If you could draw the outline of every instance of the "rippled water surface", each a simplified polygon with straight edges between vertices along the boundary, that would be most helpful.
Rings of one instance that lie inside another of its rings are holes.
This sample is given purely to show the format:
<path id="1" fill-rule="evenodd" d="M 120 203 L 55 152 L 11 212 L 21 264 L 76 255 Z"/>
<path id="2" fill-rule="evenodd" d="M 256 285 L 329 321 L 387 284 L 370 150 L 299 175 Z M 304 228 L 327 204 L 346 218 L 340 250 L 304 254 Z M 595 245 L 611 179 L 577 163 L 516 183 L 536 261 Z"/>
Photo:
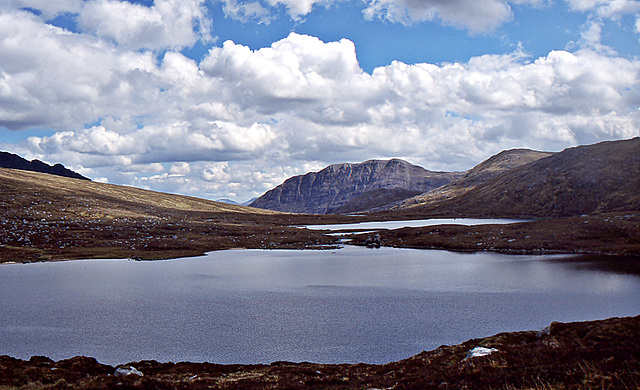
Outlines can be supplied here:
<path id="1" fill-rule="evenodd" d="M 397 360 L 446 344 L 452 344 L 505 331 L 541 329 L 553 321 L 587 320 L 640 314 L 640 277 L 596 270 L 552 256 L 511 256 L 488 253 L 466 254 L 441 251 L 348 247 L 334 251 L 269 251 L 245 250 L 214 252 L 204 257 L 152 262 L 137 262 L 121 260 L 92 260 L 0 266 L 0 354 L 24 358 L 41 354 L 57 359 L 80 355 L 92 356 L 105 363 L 115 364 L 144 359 L 164 361 L 207 361 L 221 363 L 267 363 L 279 360 L 324 362 L 358 362 L 381 363 Z"/>

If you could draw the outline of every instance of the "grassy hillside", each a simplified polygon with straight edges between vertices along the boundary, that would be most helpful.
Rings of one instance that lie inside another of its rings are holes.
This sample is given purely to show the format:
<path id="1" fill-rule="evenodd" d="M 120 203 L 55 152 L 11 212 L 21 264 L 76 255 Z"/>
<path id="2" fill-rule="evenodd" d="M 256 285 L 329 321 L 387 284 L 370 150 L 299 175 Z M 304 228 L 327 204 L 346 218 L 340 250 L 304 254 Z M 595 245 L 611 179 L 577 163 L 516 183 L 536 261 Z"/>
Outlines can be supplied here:
<path id="1" fill-rule="evenodd" d="M 129 187 L 106 184 L 39 173 L 9 169 L 0 169 L 0 262 L 19 261 L 37 261 L 82 258 L 128 258 L 159 259 L 198 255 L 213 250 L 233 248 L 303 248 L 334 243 L 336 239 L 314 232 L 287 226 L 293 224 L 316 223 L 323 218 L 296 216 L 184 196 L 161 193 Z M 328 222 L 340 220 L 336 216 Z"/>
<path id="2" fill-rule="evenodd" d="M 0 187 L 2 191 L 1 205 L 5 207 L 25 205 L 29 202 L 40 205 L 34 212 L 40 211 L 52 214 L 83 213 L 108 218 L 131 217 L 156 217 L 156 209 L 166 213 L 171 211 L 232 212 L 264 214 L 271 214 L 266 210 L 254 209 L 191 197 L 150 191 L 132 187 L 93 182 L 28 171 L 0 168 Z M 48 207 L 48 201 L 56 203 Z"/>
<path id="3" fill-rule="evenodd" d="M 593 145 L 581 146 L 567 149 L 561 152 L 509 170 L 467 190 L 456 193 L 451 196 L 426 198 L 424 202 L 407 206 L 423 213 L 431 213 L 436 212 L 451 215 L 461 214 L 474 215 L 539 217 L 553 217 L 576 216 L 598 212 L 619 212 L 640 210 L 640 137 L 628 140 L 605 142 Z"/>
<path id="4" fill-rule="evenodd" d="M 488 182 L 490 180 L 517 167 L 531 163 L 543 158 L 553 155 L 553 153 L 547 152 L 543 152 L 527 149 L 511 149 L 499 153 L 482 162 L 470 170 L 460 179 L 441 187 L 406 200 L 402 202 L 398 209 L 427 206 L 435 202 L 440 202 L 460 196 L 473 189 Z"/>

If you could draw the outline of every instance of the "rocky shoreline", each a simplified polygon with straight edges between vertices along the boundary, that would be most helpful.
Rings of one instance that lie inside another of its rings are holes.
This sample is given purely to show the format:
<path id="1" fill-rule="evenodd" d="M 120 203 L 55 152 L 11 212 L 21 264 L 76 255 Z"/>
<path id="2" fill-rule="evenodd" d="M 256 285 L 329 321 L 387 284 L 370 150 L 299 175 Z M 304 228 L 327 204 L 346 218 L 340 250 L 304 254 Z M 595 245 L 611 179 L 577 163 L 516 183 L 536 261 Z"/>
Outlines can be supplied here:
<path id="1" fill-rule="evenodd" d="M 162 363 L 148 360 L 130 363 L 116 367 L 100 363 L 89 357 L 78 357 L 57 361 L 39 355 L 25 360 L 0 355 L 0 389 L 384 389 L 579 389 L 634 389 L 640 387 L 640 316 L 583 322 L 553 323 L 543 330 L 503 333 L 481 339 L 474 339 L 458 345 L 441 347 L 400 361 L 381 365 L 361 364 L 329 364 L 277 362 L 267 365 L 224 365 L 209 363 Z"/>

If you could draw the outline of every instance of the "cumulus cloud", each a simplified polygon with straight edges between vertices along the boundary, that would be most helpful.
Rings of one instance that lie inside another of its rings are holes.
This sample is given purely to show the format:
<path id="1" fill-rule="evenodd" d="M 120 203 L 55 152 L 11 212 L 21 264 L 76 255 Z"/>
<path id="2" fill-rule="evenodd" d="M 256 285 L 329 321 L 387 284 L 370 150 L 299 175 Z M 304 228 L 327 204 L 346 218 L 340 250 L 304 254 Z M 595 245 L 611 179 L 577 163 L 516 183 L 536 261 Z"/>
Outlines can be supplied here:
<path id="1" fill-rule="evenodd" d="M 305 15 L 311 12 L 315 4 L 327 4 L 336 1 L 334 0 L 265 0 L 272 6 L 284 5 L 289 11 L 289 14 L 296 18 L 302 15 Z"/>
<path id="2" fill-rule="evenodd" d="M 74 127 L 79 123 L 92 122 L 96 117 L 118 111 L 124 100 L 134 106 L 137 97 L 131 93 L 140 87 L 141 95 L 153 93 L 148 87 L 149 73 L 155 67 L 153 58 L 149 54 L 129 52 L 114 53 L 113 48 L 101 41 L 42 23 L 27 12 L 0 13 L 0 99 L 3 103 L 0 109 L 0 126 L 16 129 L 38 126 L 49 126 L 57 128 Z M 146 112 L 144 105 L 139 105 L 140 113 Z"/>
<path id="3" fill-rule="evenodd" d="M 203 0 L 155 0 L 151 7 L 115 0 L 94 0 L 85 3 L 79 14 L 78 21 L 79 27 L 84 31 L 92 33 L 99 37 L 109 39 L 124 47 L 135 50 L 140 49 L 151 49 L 178 48 L 192 46 L 199 40 L 206 40 L 211 39 L 210 34 L 211 24 L 207 18 Z"/>
<path id="4" fill-rule="evenodd" d="M 137 50 L 158 50 L 162 49 L 190 47 L 200 40 L 206 42 L 212 40 L 211 33 L 212 25 L 207 13 L 204 0 L 155 0 L 150 7 L 130 2 L 118 0 L 93 0 L 89 1 L 75 0 L 3 0 L 9 4 L 0 7 L 0 11 L 28 9 L 44 21 L 52 19 L 61 14 L 69 14 L 74 16 L 80 30 L 128 49 Z"/>
<path id="5" fill-rule="evenodd" d="M 640 12 L 640 1 L 630 0 L 615 0 L 605 4 L 598 10 L 598 14 L 603 17 L 617 19 L 624 15 L 631 14 L 635 14 Z"/>
<path id="6" fill-rule="evenodd" d="M 28 9 L 37 10 L 45 20 L 51 19 L 60 14 L 65 13 L 77 13 L 82 8 L 83 2 L 82 0 L 58 0 L 54 1 L 50 0 L 3 0 L 7 7 L 13 9 Z"/>
<path id="7" fill-rule="evenodd" d="M 257 20 L 261 23 L 268 24 L 272 19 L 270 11 L 268 9 L 258 2 L 239 2 L 236 0 L 222 0 L 224 13 L 227 17 L 244 22 L 248 22 L 250 20 Z"/>
<path id="8" fill-rule="evenodd" d="M 46 24 L 36 15 L 18 10 L 0 14 L 0 126 L 15 130 L 44 127 L 59 131 L 51 136 L 33 137 L 11 151 L 52 163 L 59 162 L 90 176 L 160 190 L 217 198 L 232 197 L 243 200 L 258 195 L 294 175 L 332 163 L 398 156 L 431 169 L 466 169 L 502 149 L 523 146 L 546 150 L 558 150 L 572 145 L 639 135 L 640 121 L 640 61 L 597 50 L 554 51 L 540 58 L 529 58 L 520 51 L 511 54 L 478 56 L 466 62 L 442 64 L 407 64 L 397 61 L 366 74 L 360 67 L 352 41 L 324 42 L 312 36 L 293 34 L 258 51 L 230 41 L 211 49 L 200 63 L 171 50 L 158 59 L 153 54 L 92 35 L 73 33 Z"/>
<path id="9" fill-rule="evenodd" d="M 245 21 L 252 19 L 257 19 L 265 23 L 269 23 L 272 19 L 271 14 L 272 10 L 279 7 L 284 7 L 291 18 L 298 20 L 312 11 L 315 5 L 328 5 L 342 0 L 255 0 L 216 0 L 222 3 L 226 15 L 235 19 Z"/>
<path id="10" fill-rule="evenodd" d="M 468 30 L 474 33 L 489 32 L 512 18 L 511 4 L 542 4 L 546 0 L 420 0 L 365 0 L 361 2 L 364 6 L 363 14 L 368 19 L 380 19 L 395 23 L 409 24 L 437 20 L 447 25 L 451 25 Z M 270 14 L 273 8 L 284 7 L 291 18 L 298 20 L 311 12 L 317 6 L 329 6 L 346 0 L 270 0 L 254 1 L 218 0 L 223 3 L 227 16 L 244 21 L 255 18 L 267 23 L 271 20 Z"/>
<path id="11" fill-rule="evenodd" d="M 603 19 L 621 20 L 619 19 L 626 15 L 635 15 L 637 22 L 640 11 L 640 1 L 634 0 L 566 0 L 572 9 L 592 13 L 592 18 L 587 22 L 587 26 L 591 26 L 594 24 L 594 20 L 598 21 L 599 19 L 601 25 Z M 638 32 L 638 28 L 636 28 L 636 32 Z"/>
<path id="12" fill-rule="evenodd" d="M 598 15 L 603 17 L 614 18 L 614 19 L 626 14 L 633 14 L 640 11 L 640 2 L 636 0 L 567 0 L 567 2 L 572 9 L 582 11 L 590 11 L 594 10 L 597 11 Z"/>
<path id="13" fill-rule="evenodd" d="M 369 20 L 378 19 L 394 23 L 411 24 L 423 22 L 437 21 L 447 25 L 469 30 L 472 34 L 490 32 L 512 19 L 513 15 L 511 5 L 527 4 L 532 6 L 547 4 L 549 0 L 363 0 L 363 16 Z M 284 7 L 291 18 L 297 20 L 312 12 L 315 7 L 332 5 L 346 0 L 217 0 L 223 4 L 226 15 L 237 20 L 246 21 L 255 19 L 268 24 L 272 19 L 272 11 L 279 7 Z M 565 0 L 571 9 L 579 11 L 594 11 L 599 17 L 617 19 L 624 15 L 640 12 L 640 1 L 634 0 Z"/>
<path id="14" fill-rule="evenodd" d="M 438 18 L 444 23 L 465 28 L 475 32 L 482 32 L 491 30 L 508 20 L 511 16 L 511 10 L 507 2 L 500 0 L 464 0 L 442 1 L 437 0 L 423 1 L 401 0 L 374 0 L 369 2 L 364 12 L 366 17 L 370 19 L 377 17 L 391 21 L 407 24 L 424 21 L 428 21 Z"/>
<path id="15" fill-rule="evenodd" d="M 602 44 L 602 37 L 604 25 L 607 19 L 618 21 L 626 15 L 635 15 L 636 20 L 635 31 L 639 33 L 638 22 L 640 15 L 640 1 L 634 0 L 567 0 L 571 9 L 579 11 L 588 12 L 589 18 L 584 24 L 582 30 L 580 44 L 599 51 L 615 54 L 612 49 Z"/>

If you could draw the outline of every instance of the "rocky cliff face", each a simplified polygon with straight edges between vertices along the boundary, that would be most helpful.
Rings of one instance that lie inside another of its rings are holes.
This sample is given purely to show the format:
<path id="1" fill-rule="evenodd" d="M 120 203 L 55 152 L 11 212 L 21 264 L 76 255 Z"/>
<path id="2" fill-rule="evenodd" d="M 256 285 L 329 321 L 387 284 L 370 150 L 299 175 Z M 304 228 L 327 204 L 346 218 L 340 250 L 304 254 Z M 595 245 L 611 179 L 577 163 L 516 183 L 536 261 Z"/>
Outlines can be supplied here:
<path id="1" fill-rule="evenodd" d="M 0 152 L 0 168 L 6 168 L 24 170 L 50 174 L 66 177 L 80 179 L 91 180 L 73 171 L 66 168 L 61 164 L 56 164 L 51 166 L 38 160 L 29 161 L 17 155 L 6 152 Z"/>
<path id="2" fill-rule="evenodd" d="M 382 206 L 386 203 L 397 201 L 416 194 L 421 193 L 446 184 L 463 176 L 465 173 L 433 172 L 399 159 L 390 160 L 371 160 L 358 164 L 347 163 L 331 165 L 318 172 L 313 172 L 287 179 L 284 183 L 269 191 L 249 205 L 253 207 L 288 212 L 321 214 L 362 211 Z M 370 191 L 376 196 L 366 197 Z M 365 197 L 376 201 L 363 201 Z M 357 204 L 350 203 L 357 198 Z"/>

